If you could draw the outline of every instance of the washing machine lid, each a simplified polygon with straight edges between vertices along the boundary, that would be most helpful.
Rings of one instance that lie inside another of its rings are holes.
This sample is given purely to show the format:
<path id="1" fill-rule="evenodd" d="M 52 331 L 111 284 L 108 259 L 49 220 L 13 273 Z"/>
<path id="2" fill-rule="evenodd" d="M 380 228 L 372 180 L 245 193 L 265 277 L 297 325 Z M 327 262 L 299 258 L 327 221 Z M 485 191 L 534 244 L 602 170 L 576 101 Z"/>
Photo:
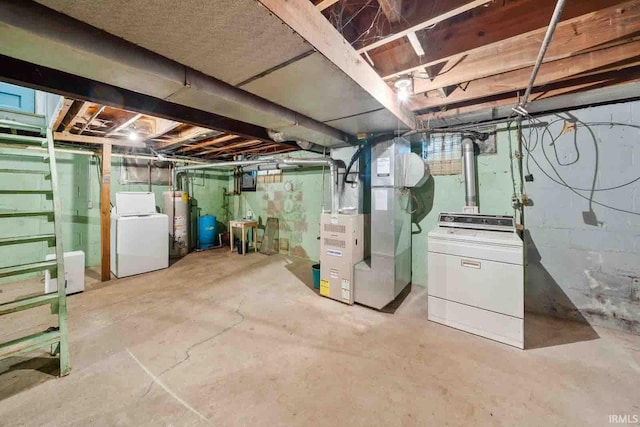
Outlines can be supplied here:
<path id="1" fill-rule="evenodd" d="M 512 232 L 500 232 L 492 231 L 438 227 L 428 233 L 428 251 L 430 252 L 467 258 L 480 259 L 519 265 L 523 265 L 523 243 L 519 236 Z"/>
<path id="2" fill-rule="evenodd" d="M 151 192 L 116 192 L 116 212 L 119 217 L 149 215 L 156 214 L 155 195 Z"/>

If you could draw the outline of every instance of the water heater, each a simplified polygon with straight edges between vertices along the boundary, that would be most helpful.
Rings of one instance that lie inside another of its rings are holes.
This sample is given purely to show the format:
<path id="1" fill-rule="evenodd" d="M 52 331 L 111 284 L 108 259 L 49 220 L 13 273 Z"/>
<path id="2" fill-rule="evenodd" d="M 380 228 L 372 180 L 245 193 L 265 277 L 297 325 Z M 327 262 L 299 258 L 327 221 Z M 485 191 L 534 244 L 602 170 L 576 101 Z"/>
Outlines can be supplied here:
<path id="1" fill-rule="evenodd" d="M 189 232 L 188 229 L 189 211 L 188 196 L 186 192 L 178 191 L 164 191 L 163 196 L 164 212 L 169 218 L 169 243 L 170 257 L 174 258 L 187 255 L 189 250 L 188 239 Z"/>

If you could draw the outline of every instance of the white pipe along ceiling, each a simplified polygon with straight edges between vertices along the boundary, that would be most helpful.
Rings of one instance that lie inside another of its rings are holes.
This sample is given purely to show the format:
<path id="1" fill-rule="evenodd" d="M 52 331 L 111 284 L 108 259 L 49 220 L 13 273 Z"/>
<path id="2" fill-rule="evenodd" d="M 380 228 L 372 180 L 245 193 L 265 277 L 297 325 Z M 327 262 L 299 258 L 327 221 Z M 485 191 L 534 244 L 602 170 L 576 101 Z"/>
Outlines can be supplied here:
<path id="1" fill-rule="evenodd" d="M 303 22 L 285 23 L 286 13 L 262 0 L 217 0 L 204 2 L 197 0 L 156 0 L 117 0 L 90 2 L 63 0 L 16 1 L 0 0 L 0 54 L 186 106 L 257 125 L 279 133 L 287 140 L 309 141 L 324 146 L 344 145 L 346 138 L 357 134 L 409 130 L 415 128 L 415 115 L 395 100 L 393 92 L 374 71 L 307 0 L 288 0 L 285 4 L 310 15 L 298 17 L 314 25 L 326 21 L 326 25 L 318 30 L 332 40 L 342 40 L 336 47 L 341 55 L 335 55 L 324 46 L 315 47 L 309 40 L 321 45 L 310 33 L 302 36 L 295 29 L 308 33 Z"/>

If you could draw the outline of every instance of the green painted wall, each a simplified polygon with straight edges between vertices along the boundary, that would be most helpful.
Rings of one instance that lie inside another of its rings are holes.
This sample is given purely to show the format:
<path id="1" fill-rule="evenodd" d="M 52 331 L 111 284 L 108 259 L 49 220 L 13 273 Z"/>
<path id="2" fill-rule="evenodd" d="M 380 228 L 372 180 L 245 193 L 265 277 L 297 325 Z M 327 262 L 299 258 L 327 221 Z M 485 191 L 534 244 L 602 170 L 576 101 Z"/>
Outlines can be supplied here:
<path id="1" fill-rule="evenodd" d="M 319 260 L 319 220 L 323 205 L 327 210 L 330 205 L 329 172 L 325 170 L 323 195 L 322 168 L 283 171 L 281 182 L 258 184 L 257 192 L 245 192 L 240 196 L 227 196 L 229 204 L 225 210 L 223 191 L 232 189 L 232 180 L 227 172 L 217 171 L 191 174 L 193 192 L 201 209 L 200 214 L 214 214 L 218 219 L 220 231 L 225 231 L 229 220 L 242 218 L 250 208 L 263 228 L 268 217 L 277 217 L 280 223 L 280 238 L 288 240 L 288 249 L 281 252 L 314 260 Z M 99 180 L 96 159 L 83 155 L 59 154 L 58 160 L 64 218 L 64 237 L 65 251 L 81 250 L 85 252 L 88 266 L 98 265 L 100 248 L 99 211 Z M 436 225 L 438 213 L 442 211 L 460 211 L 464 203 L 464 184 L 461 175 L 432 177 L 426 184 L 415 192 L 419 202 L 413 225 L 413 283 L 427 285 L 427 233 Z M 509 158 L 509 135 L 503 126 L 497 134 L 497 154 L 478 156 L 479 192 L 481 211 L 490 214 L 512 214 L 511 197 L 514 191 Z M 50 251 L 45 244 L 37 243 L 19 247 L 0 247 L 0 258 L 2 265 L 13 265 L 41 259 Z M 46 232 L 48 225 L 38 218 L 13 220 L 9 228 L 2 228 L 0 237 L 12 235 Z M 47 168 L 35 154 L 27 160 L 12 156 L 15 150 L 0 149 L 0 168 Z M 44 208 L 48 202 L 41 196 L 16 196 L 0 205 L 0 209 Z M 147 191 L 147 185 L 120 185 L 120 159 L 114 158 L 112 169 L 112 201 L 117 191 Z M 42 178 L 18 175 L 7 179 L 9 189 L 44 186 Z M 162 210 L 162 192 L 167 190 L 166 186 L 153 186 L 157 204 Z M 284 189 L 287 182 L 291 183 L 291 192 Z M 309 153 L 294 153 L 308 158 Z"/>
<path id="2" fill-rule="evenodd" d="M 199 209 L 199 216 L 212 215 L 216 216 L 218 224 L 218 232 L 225 232 L 229 222 L 232 216 L 233 203 L 232 196 L 228 196 L 230 205 L 228 211 L 224 206 L 224 191 L 232 191 L 233 187 L 233 182 L 232 177 L 229 172 L 223 171 L 201 171 L 199 172 L 193 172 L 189 175 L 191 183 L 189 187 L 192 196 L 197 200 Z"/>
<path id="3" fill-rule="evenodd" d="M 323 199 L 327 208 L 329 207 L 329 181 L 328 170 L 325 176 L 325 196 L 321 197 L 322 179 L 322 171 L 317 169 L 306 169 L 297 171 L 284 171 L 282 183 L 268 184 L 259 184 L 257 193 L 243 193 L 235 203 L 234 218 L 243 218 L 247 209 L 251 209 L 263 225 L 268 215 L 280 218 L 280 237 L 290 238 L 290 247 L 289 254 L 317 260 L 319 256 L 319 218 Z M 433 176 L 428 182 L 414 192 L 418 200 L 418 211 L 414 214 L 413 235 L 413 284 L 427 286 L 427 233 L 436 226 L 438 213 L 445 211 L 461 211 L 464 204 L 464 183 L 462 175 Z M 509 134 L 505 126 L 500 126 L 496 135 L 497 153 L 479 156 L 477 161 L 480 205 L 481 211 L 488 214 L 514 214 L 511 204 L 511 197 L 514 192 L 514 186 L 510 167 Z M 284 191 L 284 184 L 287 180 L 293 183 L 293 190 L 289 192 Z M 511 137 L 515 150 L 516 144 L 515 131 L 511 131 Z M 308 156 L 308 152 L 299 155 Z"/>
<path id="4" fill-rule="evenodd" d="M 425 185 L 414 191 L 419 201 L 418 211 L 414 216 L 414 221 L 413 250 L 413 283 L 418 285 L 427 286 L 427 233 L 437 225 L 438 213 L 448 211 L 459 212 L 463 209 L 465 193 L 463 175 L 443 175 L 431 177 Z M 488 214 L 514 214 L 511 205 L 511 198 L 514 191 L 512 176 L 510 171 L 509 134 L 505 127 L 500 127 L 496 135 L 497 153 L 478 156 L 477 160 L 480 212 Z M 516 149 L 515 132 L 512 132 L 513 144 Z"/>
<path id="5" fill-rule="evenodd" d="M 289 170 L 282 171 L 282 182 L 258 184 L 256 192 L 243 192 L 240 197 L 235 197 L 233 216 L 237 219 L 244 217 L 248 209 L 252 210 L 261 227 L 265 225 L 268 217 L 279 218 L 279 233 L 281 253 L 315 260 L 319 260 L 319 246 L 320 216 L 323 208 L 330 209 L 330 177 L 328 168 L 325 168 L 324 179 L 324 188 L 322 180 L 323 175 L 322 168 L 306 168 L 295 171 Z M 287 157 L 314 157 L 313 153 L 300 152 L 288 155 Z M 283 249 L 282 239 L 288 242 L 288 249 Z M 287 182 L 291 184 L 291 191 L 286 191 L 285 186 Z"/>
<path id="6" fill-rule="evenodd" d="M 99 177 L 97 160 L 89 156 L 77 154 L 57 153 L 57 159 L 64 224 L 63 233 L 65 251 L 81 250 L 85 252 L 86 266 L 95 266 L 100 264 L 100 234 Z M 207 172 L 193 175 L 193 190 L 203 214 L 209 213 L 223 219 L 222 202 L 223 187 L 228 186 L 230 181 L 228 175 L 220 172 Z M 16 265 L 44 259 L 45 254 L 53 253 L 53 248 L 48 248 L 47 243 L 32 243 L 32 244 L 12 246 L 0 246 L 0 266 Z M 48 170 L 48 164 L 44 163 L 39 152 L 4 148 L 0 148 L 0 168 Z M 5 220 L 0 231 L 0 237 L 35 234 L 53 232 L 52 224 L 39 217 Z M 0 210 L 46 209 L 51 206 L 51 201 L 42 195 L 17 195 L 9 197 L 3 195 L 0 202 Z M 11 174 L 2 176 L 2 189 L 47 189 L 50 184 L 39 175 Z M 112 163 L 111 201 L 115 202 L 115 193 L 119 191 L 148 191 L 148 185 L 124 185 L 120 183 L 121 159 L 114 156 Z M 153 185 L 152 190 L 156 196 L 156 206 L 163 210 L 162 193 L 168 189 L 163 185 Z"/>

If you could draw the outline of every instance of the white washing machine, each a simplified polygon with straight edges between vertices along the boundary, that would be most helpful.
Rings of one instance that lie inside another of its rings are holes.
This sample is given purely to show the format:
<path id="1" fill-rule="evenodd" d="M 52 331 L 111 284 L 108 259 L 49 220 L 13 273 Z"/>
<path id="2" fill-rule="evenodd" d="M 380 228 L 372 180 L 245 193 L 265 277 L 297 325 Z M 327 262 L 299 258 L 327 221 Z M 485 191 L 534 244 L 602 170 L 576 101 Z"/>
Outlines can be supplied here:
<path id="1" fill-rule="evenodd" d="M 118 192 L 116 196 L 116 205 L 111 214 L 111 269 L 113 274 L 119 278 L 161 269 L 168 267 L 169 255 L 169 224 L 167 215 L 156 213 L 154 193 L 142 192 Z"/>
<path id="2" fill-rule="evenodd" d="M 523 242 L 516 232 L 514 218 L 510 216 L 504 216 L 458 213 L 440 213 L 438 227 L 428 233 L 428 320 L 524 349 L 524 285 Z"/>

